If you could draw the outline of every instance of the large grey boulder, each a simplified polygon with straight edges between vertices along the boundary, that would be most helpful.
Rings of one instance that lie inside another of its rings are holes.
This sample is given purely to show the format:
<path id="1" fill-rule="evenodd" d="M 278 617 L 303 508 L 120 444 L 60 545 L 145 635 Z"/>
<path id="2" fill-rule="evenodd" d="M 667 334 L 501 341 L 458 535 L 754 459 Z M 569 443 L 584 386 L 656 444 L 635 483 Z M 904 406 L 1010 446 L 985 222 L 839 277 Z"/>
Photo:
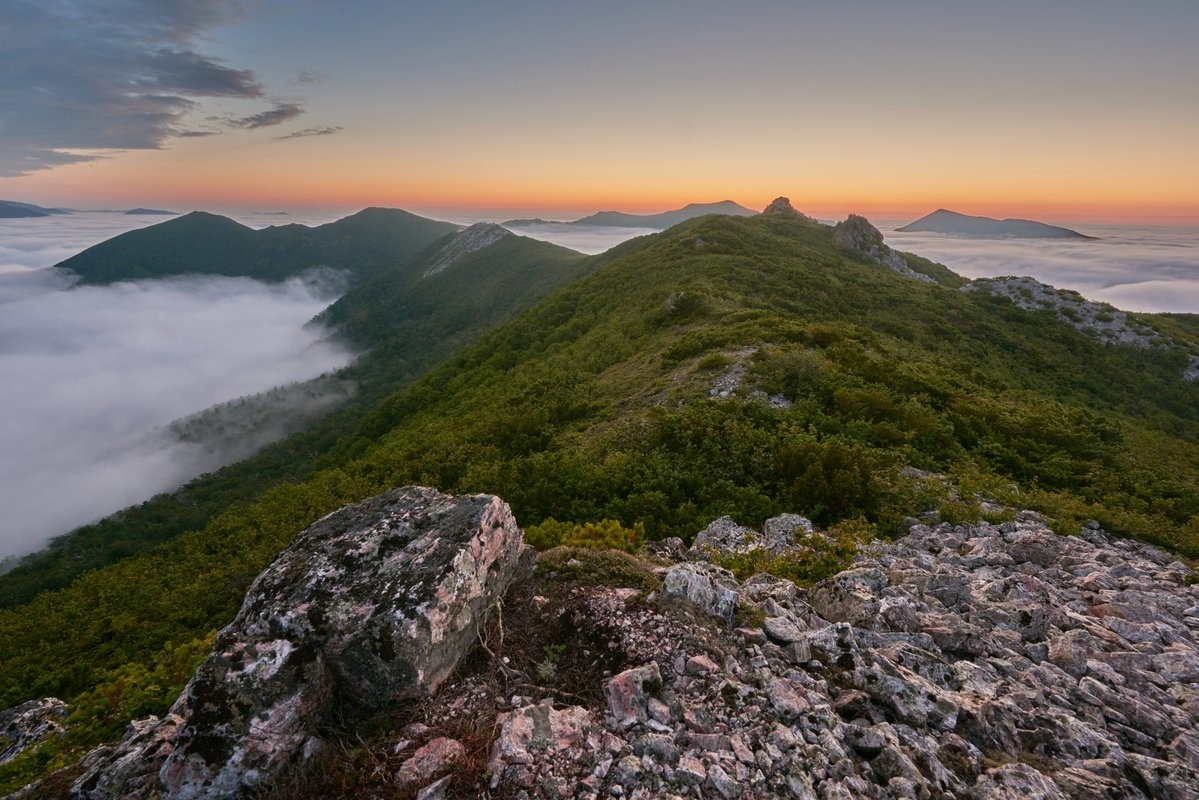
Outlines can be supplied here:
<path id="1" fill-rule="evenodd" d="M 705 558 L 715 555 L 742 554 L 762 549 L 774 557 L 805 547 L 806 539 L 814 534 L 814 528 L 811 520 L 797 514 L 784 514 L 767 520 L 760 532 L 738 524 L 729 516 L 725 515 L 714 520 L 703 530 L 696 535 L 689 553 L 693 558 Z"/>
<path id="2" fill-rule="evenodd" d="M 254 581 L 235 620 L 218 635 L 211 655 L 202 663 L 165 720 L 126 739 L 80 777 L 73 788 L 74 797 L 94 799 L 156 794 L 181 800 L 246 796 L 263 786 L 316 745 L 314 729 L 335 703 L 340 712 L 379 708 L 398 696 L 427 693 L 439 686 L 476 642 L 480 625 L 506 589 L 529 551 L 506 503 L 490 495 L 450 497 L 427 487 L 397 489 L 332 513 L 309 527 Z"/>

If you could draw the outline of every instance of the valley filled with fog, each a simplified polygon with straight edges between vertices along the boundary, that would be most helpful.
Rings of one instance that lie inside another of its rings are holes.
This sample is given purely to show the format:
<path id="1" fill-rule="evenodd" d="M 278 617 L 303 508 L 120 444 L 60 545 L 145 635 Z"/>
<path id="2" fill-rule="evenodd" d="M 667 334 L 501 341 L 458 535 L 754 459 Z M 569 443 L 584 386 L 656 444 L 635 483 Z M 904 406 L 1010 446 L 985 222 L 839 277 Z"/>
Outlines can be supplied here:
<path id="1" fill-rule="evenodd" d="M 305 324 L 336 297 L 325 286 L 296 279 L 275 286 L 243 278 L 185 278 L 69 288 L 70 278 L 47 267 L 89 246 L 127 230 L 163 219 L 92 213 L 0 222 L 0 508 L 0 558 L 31 552 L 54 536 L 183 483 L 202 471 L 246 453 L 234 449 L 226 460 L 164 432 L 168 423 L 231 399 L 317 376 L 347 364 L 352 354 L 322 340 L 324 331 Z"/>

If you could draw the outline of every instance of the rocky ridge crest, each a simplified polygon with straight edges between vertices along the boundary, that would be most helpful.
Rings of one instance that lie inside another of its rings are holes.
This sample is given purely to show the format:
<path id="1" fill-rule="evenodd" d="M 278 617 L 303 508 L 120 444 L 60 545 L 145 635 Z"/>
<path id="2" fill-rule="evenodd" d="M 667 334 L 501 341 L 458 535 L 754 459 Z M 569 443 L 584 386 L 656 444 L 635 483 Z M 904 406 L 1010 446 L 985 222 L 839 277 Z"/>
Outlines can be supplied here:
<path id="1" fill-rule="evenodd" d="M 491 223 L 476 223 L 466 228 L 436 253 L 429 268 L 421 276 L 427 278 L 443 271 L 468 255 L 491 245 L 514 234 L 497 224 Z"/>
<path id="2" fill-rule="evenodd" d="M 1175 349 L 1178 345 L 1144 324 L 1129 318 L 1126 313 L 1107 304 L 1089 301 L 1073 290 L 1058 289 L 1028 276 L 1008 276 L 996 278 L 977 279 L 962 287 L 962 291 L 983 291 L 1009 300 L 1021 309 L 1032 311 L 1050 310 L 1062 321 L 1081 332 L 1089 334 L 1108 345 L 1124 345 L 1142 349 L 1153 347 Z M 1199 355 L 1190 352 L 1190 362 L 1183 372 L 1184 379 L 1188 381 L 1199 380 Z"/>

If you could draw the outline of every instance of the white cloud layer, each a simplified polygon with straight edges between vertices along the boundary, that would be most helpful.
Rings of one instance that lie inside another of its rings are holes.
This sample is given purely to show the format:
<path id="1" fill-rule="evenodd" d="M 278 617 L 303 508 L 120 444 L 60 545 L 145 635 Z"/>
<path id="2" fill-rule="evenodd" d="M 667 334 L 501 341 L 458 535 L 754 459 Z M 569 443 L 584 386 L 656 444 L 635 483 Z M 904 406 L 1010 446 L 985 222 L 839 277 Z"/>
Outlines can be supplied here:
<path id="1" fill-rule="evenodd" d="M 200 462 L 189 446 L 150 433 L 171 421 L 229 399 L 318 375 L 348 363 L 350 354 L 321 340 L 322 332 L 304 325 L 333 299 L 298 280 L 272 286 L 246 279 L 190 278 L 64 289 L 64 279 L 54 271 L 21 269 L 58 261 L 62 245 L 6 221 L 0 228 L 0 250 L 8 259 L 7 271 L 0 272 L 0 509 L 0 557 L 36 550 L 53 536 L 186 482 Z M 59 230 L 74 230 L 59 217 Z M 24 264 L 11 264 L 15 253 Z"/>
<path id="2" fill-rule="evenodd" d="M 659 233 L 659 229 L 645 228 L 631 228 L 608 226 L 537 224 L 526 226 L 514 226 L 509 229 L 522 236 L 549 242 L 589 255 L 601 253 L 627 240 L 644 235 Z"/>
<path id="3" fill-rule="evenodd" d="M 1076 290 L 1089 299 L 1106 302 L 1125 310 L 1151 312 L 1180 312 L 1199 313 L 1199 227 L 1096 225 L 1082 228 L 1081 232 L 1101 238 L 1095 240 L 977 239 L 922 233 L 902 233 L 884 230 L 887 243 L 897 249 L 912 252 L 941 263 L 969 278 L 1024 274 L 1057 287 Z"/>

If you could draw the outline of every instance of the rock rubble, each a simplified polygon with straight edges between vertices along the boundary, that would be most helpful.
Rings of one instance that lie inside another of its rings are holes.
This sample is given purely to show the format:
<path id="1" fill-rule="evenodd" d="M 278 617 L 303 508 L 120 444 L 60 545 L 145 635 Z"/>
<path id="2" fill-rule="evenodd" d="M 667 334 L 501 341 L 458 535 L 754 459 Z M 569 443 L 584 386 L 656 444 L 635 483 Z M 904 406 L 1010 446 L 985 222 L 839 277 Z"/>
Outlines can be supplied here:
<path id="1" fill-rule="evenodd" d="M 540 758 L 520 762 L 522 786 L 533 797 L 725 798 L 1199 798 L 1199 587 L 1187 584 L 1192 571 L 1160 550 L 1087 529 L 1084 537 L 1059 537 L 1033 512 L 997 526 L 916 525 L 895 543 L 874 545 L 842 573 L 807 590 L 763 574 L 739 584 L 713 565 L 685 561 L 668 568 L 663 595 L 696 603 L 700 615 L 629 608 L 612 618 L 632 635 L 649 630 L 635 654 L 639 664 L 607 680 L 604 709 L 540 706 L 541 714 L 593 715 L 587 734 L 549 735 Z M 729 631 L 702 623 L 709 614 L 726 622 L 715 585 L 764 614 L 764 623 Z M 512 767 L 499 755 L 492 764 L 496 777 Z M 731 521 L 720 519 L 713 527 L 728 532 Z"/>

